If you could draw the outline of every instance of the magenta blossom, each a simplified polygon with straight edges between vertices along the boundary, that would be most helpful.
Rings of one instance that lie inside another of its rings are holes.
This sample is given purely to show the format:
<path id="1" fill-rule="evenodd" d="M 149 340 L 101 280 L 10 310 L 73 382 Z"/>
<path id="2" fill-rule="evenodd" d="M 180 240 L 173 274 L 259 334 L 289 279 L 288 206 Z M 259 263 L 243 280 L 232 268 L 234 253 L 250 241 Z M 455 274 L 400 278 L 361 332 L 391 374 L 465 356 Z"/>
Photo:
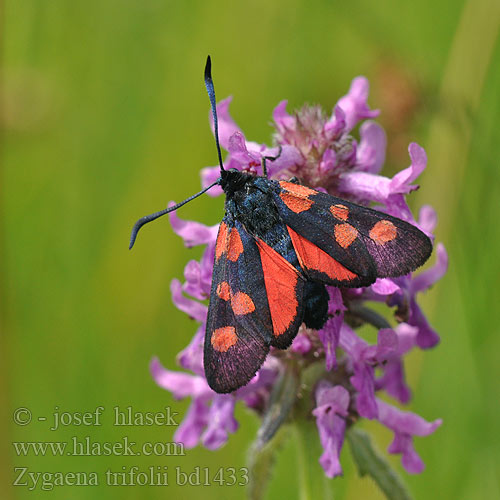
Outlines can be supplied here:
<path id="1" fill-rule="evenodd" d="M 203 342 L 207 310 L 205 301 L 210 293 L 215 243 L 218 225 L 208 227 L 198 222 L 181 220 L 175 213 L 170 213 L 170 221 L 175 232 L 182 237 L 186 246 L 206 245 L 201 261 L 189 261 L 184 272 L 185 283 L 175 280 L 170 284 L 174 305 L 200 323 L 192 342 L 177 356 L 180 366 L 192 374 L 167 370 L 155 358 L 151 364 L 151 372 L 157 384 L 171 392 L 175 398 L 191 397 L 191 406 L 174 438 L 189 448 L 201 444 L 210 449 L 221 447 L 238 427 L 233 411 L 238 400 L 261 415 L 265 413 L 275 381 L 285 373 L 287 364 L 304 367 L 320 363 L 325 367 L 314 386 L 311 400 L 316 404 L 305 418 L 315 417 L 324 452 L 318 459 L 328 478 L 342 474 L 340 458 L 345 432 L 361 418 L 375 419 L 395 433 L 388 452 L 401 454 L 402 466 L 410 473 L 419 473 L 425 467 L 413 447 L 413 437 L 430 435 L 441 423 L 441 419 L 430 423 L 415 414 L 402 411 L 377 397 L 381 392 L 403 404 L 409 403 L 412 394 L 405 380 L 404 357 L 413 348 L 431 348 L 440 341 L 417 303 L 418 294 L 425 291 L 444 275 L 447 267 L 447 256 L 443 244 L 435 245 L 435 265 L 416 275 L 379 279 L 369 287 L 354 289 L 327 287 L 330 295 L 329 319 L 319 332 L 302 327 L 288 352 L 272 350 L 265 363 L 249 384 L 228 395 L 217 394 L 210 389 L 204 377 L 203 364 Z M 294 114 L 288 114 L 284 100 L 273 111 L 275 131 L 273 147 L 248 141 L 229 113 L 230 98 L 218 103 L 220 144 L 229 153 L 225 161 L 226 167 L 262 175 L 262 158 L 281 152 L 277 160 L 268 164 L 268 176 L 277 179 L 288 179 L 295 175 L 306 185 L 363 204 L 376 203 L 376 208 L 416 225 L 432 238 L 437 216 L 431 207 L 422 207 L 417 221 L 413 218 L 405 197 L 418 187 L 415 182 L 427 165 L 425 150 L 415 143 L 409 145 L 410 165 L 390 179 L 379 174 L 385 160 L 386 138 L 384 130 L 374 121 L 363 121 L 359 128 L 359 139 L 353 132 L 360 121 L 376 117 L 378 112 L 370 109 L 367 103 L 369 85 L 364 77 L 354 79 L 348 93 L 340 99 L 329 117 L 318 107 L 305 106 Z M 213 183 L 220 175 L 219 166 L 203 168 L 201 174 L 203 188 Z M 394 318 L 390 321 L 369 307 L 372 302 L 384 303 L 393 308 Z M 372 325 L 373 333 L 369 342 L 358 335 L 354 329 L 363 324 Z M 215 197 L 223 191 L 217 186 L 207 192 Z"/>

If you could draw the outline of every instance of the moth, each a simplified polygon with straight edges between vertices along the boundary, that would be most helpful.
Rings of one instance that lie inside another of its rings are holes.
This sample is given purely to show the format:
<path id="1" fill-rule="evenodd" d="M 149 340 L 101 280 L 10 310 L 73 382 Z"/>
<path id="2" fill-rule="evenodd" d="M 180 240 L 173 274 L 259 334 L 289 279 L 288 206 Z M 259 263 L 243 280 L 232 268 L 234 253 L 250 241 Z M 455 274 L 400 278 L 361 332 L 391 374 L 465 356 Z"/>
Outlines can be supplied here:
<path id="1" fill-rule="evenodd" d="M 221 222 L 216 242 L 212 281 L 204 346 L 204 367 L 208 384 L 217 393 L 229 393 L 247 384 L 263 364 L 271 347 L 285 349 L 290 346 L 302 323 L 319 331 L 328 319 L 328 295 L 325 285 L 340 287 L 363 287 L 374 283 L 377 278 L 402 276 L 421 266 L 432 253 L 432 243 L 424 233 L 410 223 L 384 213 L 335 197 L 300 184 L 297 180 L 272 180 L 267 177 L 266 158 L 262 162 L 263 176 L 257 176 L 224 167 L 219 143 L 215 93 L 211 72 L 211 60 L 208 56 L 205 68 L 205 82 L 211 105 L 220 170 L 220 178 L 205 189 L 174 206 L 139 219 L 133 227 L 130 243 L 131 249 L 140 228 L 145 224 L 180 207 L 216 185 L 220 185 L 225 194 L 225 214 Z"/>

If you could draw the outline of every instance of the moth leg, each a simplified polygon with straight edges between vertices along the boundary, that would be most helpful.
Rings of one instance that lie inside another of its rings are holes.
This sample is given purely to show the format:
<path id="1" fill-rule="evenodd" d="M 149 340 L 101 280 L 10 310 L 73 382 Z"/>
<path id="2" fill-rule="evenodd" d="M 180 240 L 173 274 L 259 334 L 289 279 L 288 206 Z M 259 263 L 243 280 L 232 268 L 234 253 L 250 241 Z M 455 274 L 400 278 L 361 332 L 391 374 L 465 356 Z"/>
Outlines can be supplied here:
<path id="1" fill-rule="evenodd" d="M 280 157 L 282 152 L 282 147 L 283 146 L 279 145 L 279 151 L 277 155 L 275 156 L 266 156 L 262 157 L 262 168 L 263 176 L 267 177 L 267 167 L 266 162 L 267 160 L 272 161 L 274 161 Z"/>

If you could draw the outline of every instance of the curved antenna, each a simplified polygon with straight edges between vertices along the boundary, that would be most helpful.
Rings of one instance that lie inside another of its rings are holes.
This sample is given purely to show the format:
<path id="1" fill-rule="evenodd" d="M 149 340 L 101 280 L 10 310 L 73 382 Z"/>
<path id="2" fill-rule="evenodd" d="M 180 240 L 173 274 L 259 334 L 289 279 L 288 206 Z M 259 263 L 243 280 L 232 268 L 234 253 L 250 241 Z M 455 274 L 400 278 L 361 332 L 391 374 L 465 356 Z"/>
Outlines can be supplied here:
<path id="1" fill-rule="evenodd" d="M 216 185 L 220 183 L 220 179 L 219 179 L 213 183 L 199 192 L 193 195 L 181 202 L 171 207 L 165 209 L 143 217 L 138 220 L 133 227 L 130 238 L 129 251 L 133 247 L 137 237 L 138 233 L 142 226 L 166 214 L 176 210 L 185 204 L 203 194 L 208 190 Z"/>
<path id="2" fill-rule="evenodd" d="M 219 142 L 218 127 L 218 121 L 216 109 L 216 100 L 215 95 L 214 86 L 211 73 L 211 59 L 209 55 L 207 58 L 204 75 L 205 84 L 208 94 L 210 100 L 214 123 L 214 132 L 218 156 L 220 168 L 221 172 L 225 170 L 223 165 L 221 151 Z"/>

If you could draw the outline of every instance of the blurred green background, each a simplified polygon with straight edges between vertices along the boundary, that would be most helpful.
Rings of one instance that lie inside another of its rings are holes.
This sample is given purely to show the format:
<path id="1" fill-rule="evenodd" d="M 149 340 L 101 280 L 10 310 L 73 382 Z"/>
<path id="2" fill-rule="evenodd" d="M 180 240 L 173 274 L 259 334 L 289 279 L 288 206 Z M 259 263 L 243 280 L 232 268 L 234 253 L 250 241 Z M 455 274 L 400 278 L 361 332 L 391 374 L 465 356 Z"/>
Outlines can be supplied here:
<path id="1" fill-rule="evenodd" d="M 500 275 L 499 173 L 500 115 L 500 5 L 498 0 L 401 2 L 397 0 L 233 2 L 176 2 L 165 0 L 7 0 L 3 5 L 2 106 L 2 196 L 3 210 L 2 327 L 3 438 L 1 498 L 11 499 L 168 498 L 244 498 L 244 489 L 233 486 L 166 487 L 57 487 L 50 492 L 12 486 L 15 466 L 33 471 L 120 471 L 123 467 L 180 466 L 187 471 L 199 467 L 242 467 L 259 421 L 242 407 L 236 410 L 241 429 L 216 453 L 197 447 L 182 457 L 17 457 L 10 441 L 65 441 L 76 435 L 112 442 L 126 435 L 133 441 L 171 441 L 172 427 L 114 427 L 109 424 L 113 407 L 133 405 L 136 411 L 161 411 L 165 405 L 183 414 L 187 406 L 153 384 L 147 366 L 154 354 L 169 368 L 175 368 L 175 355 L 189 342 L 197 326 L 170 303 L 169 280 L 182 277 L 185 262 L 200 255 L 200 249 L 186 250 L 165 219 L 144 231 L 133 253 L 127 250 L 130 227 L 139 216 L 162 208 L 170 200 L 180 201 L 199 189 L 199 168 L 216 164 L 215 146 L 208 125 L 209 104 L 201 78 L 206 55 L 211 53 L 218 99 L 233 95 L 232 114 L 249 139 L 269 143 L 271 111 L 280 99 L 289 99 L 289 111 L 305 102 L 322 104 L 327 111 L 345 94 L 353 77 L 366 74 L 371 83 L 370 105 L 383 111 L 379 120 L 387 129 L 389 146 L 386 176 L 408 165 L 407 146 L 412 139 L 426 148 L 430 162 L 410 203 L 415 209 L 428 202 L 438 209 L 437 241 L 444 241 L 450 256 L 449 274 L 421 300 L 443 342 L 434 350 L 409 356 L 408 378 L 415 395 L 409 407 L 430 420 L 442 417 L 445 424 L 433 435 L 415 442 L 428 468 L 419 476 L 407 476 L 396 458 L 391 458 L 416 498 L 471 499 L 500 498 L 500 308 L 497 288 Z M 290 439 L 280 453 L 268 497 L 297 498 L 297 445 Z M 342 457 L 344 476 L 331 483 L 336 499 L 383 498 L 369 478 L 359 479 L 346 445 Z M 53 411 L 93 411 L 99 404 L 107 408 L 103 427 L 48 429 Z M 215 224 L 222 218 L 223 200 L 205 196 L 183 208 L 180 217 Z M 25 406 L 33 412 L 33 423 L 23 427 L 12 423 L 13 410 Z M 375 434 L 379 449 L 385 450 L 392 436 L 377 425 L 364 425 Z"/>

